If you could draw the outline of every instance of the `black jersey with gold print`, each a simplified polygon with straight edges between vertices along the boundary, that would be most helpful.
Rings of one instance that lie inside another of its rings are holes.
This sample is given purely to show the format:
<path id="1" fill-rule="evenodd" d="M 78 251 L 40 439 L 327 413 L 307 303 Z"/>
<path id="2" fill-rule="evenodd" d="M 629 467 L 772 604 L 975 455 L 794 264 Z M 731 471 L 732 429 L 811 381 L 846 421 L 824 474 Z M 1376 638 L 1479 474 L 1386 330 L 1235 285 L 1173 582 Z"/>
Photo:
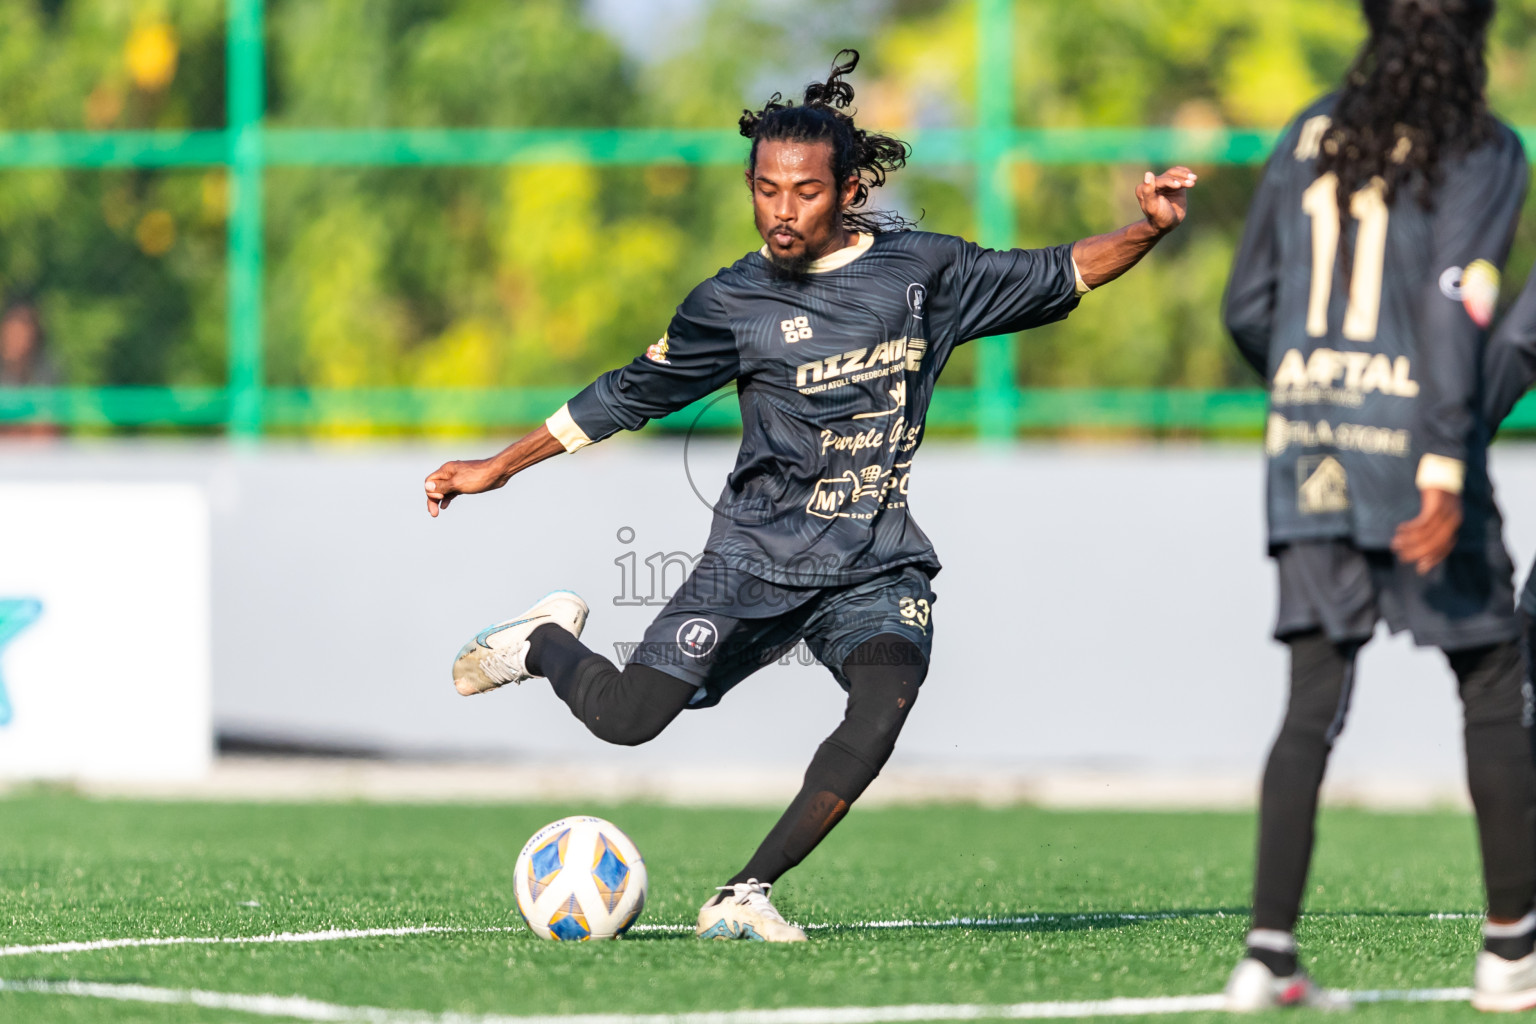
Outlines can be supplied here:
<path id="1" fill-rule="evenodd" d="M 1267 164 L 1234 266 L 1225 304 L 1225 320 L 1243 356 L 1270 384 L 1270 408 L 1267 429 L 1269 531 L 1271 546 L 1302 539 L 1349 538 L 1362 548 L 1386 548 L 1397 525 L 1418 513 L 1418 486 L 1466 492 L 1467 514 L 1459 543 L 1477 547 L 1496 518 L 1484 465 L 1488 431 L 1482 408 L 1482 349 L 1529 176 L 1525 156 L 1516 134 L 1500 123 L 1488 143 L 1445 162 L 1429 210 L 1422 208 L 1412 181 L 1386 203 L 1379 181 L 1354 193 L 1341 238 L 1336 179 L 1317 172 L 1316 160 L 1335 100 L 1330 95 L 1303 112 L 1285 134 Z"/>
<path id="2" fill-rule="evenodd" d="M 798 279 L 778 275 L 763 252 L 750 254 L 697 287 L 679 307 L 664 336 L 630 364 L 603 375 L 549 419 L 547 426 L 569 451 L 670 413 L 734 381 L 741 406 L 743 437 L 739 455 L 719 499 L 706 552 L 727 566 L 784 587 L 823 587 L 857 583 L 905 564 L 939 570 L 931 544 L 909 514 L 909 480 L 936 380 L 957 345 L 977 337 L 1009 333 L 1062 319 L 1078 304 L 1079 288 L 1069 246 L 1037 250 L 992 251 L 954 237 L 922 232 L 859 235 L 857 244 L 823 258 Z"/>

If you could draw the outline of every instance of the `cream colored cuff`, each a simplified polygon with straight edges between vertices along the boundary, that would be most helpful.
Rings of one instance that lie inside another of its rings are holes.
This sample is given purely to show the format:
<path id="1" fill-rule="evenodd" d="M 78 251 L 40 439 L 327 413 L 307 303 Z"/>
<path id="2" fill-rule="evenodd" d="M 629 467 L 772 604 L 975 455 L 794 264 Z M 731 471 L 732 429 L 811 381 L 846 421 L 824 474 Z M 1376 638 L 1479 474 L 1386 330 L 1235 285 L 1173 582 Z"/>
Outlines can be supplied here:
<path id="1" fill-rule="evenodd" d="M 1073 257 L 1072 262 L 1075 278 L 1076 294 L 1080 296 L 1088 293 L 1091 289 L 1084 279 L 1076 262 L 1075 257 Z"/>
<path id="2" fill-rule="evenodd" d="M 546 420 L 545 424 L 550 433 L 561 443 L 567 453 L 573 452 L 592 443 L 591 439 L 575 422 L 569 411 L 568 405 L 564 405 Z"/>
<path id="3" fill-rule="evenodd" d="M 1416 486 L 1420 489 L 1435 489 L 1459 495 L 1463 490 L 1466 468 L 1463 461 L 1434 454 L 1424 454 L 1421 459 L 1416 476 Z"/>

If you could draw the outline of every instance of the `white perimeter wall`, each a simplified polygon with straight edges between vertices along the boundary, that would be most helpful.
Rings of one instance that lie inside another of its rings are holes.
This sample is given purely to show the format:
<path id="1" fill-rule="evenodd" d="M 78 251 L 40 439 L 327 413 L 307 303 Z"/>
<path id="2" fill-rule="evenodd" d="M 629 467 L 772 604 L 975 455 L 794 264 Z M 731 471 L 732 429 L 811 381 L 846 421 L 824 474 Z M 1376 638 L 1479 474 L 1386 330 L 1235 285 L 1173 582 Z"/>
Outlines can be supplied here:
<path id="1" fill-rule="evenodd" d="M 0 447 L 0 481 L 181 481 L 206 487 L 212 511 L 213 717 L 221 730 L 425 754 L 488 755 L 533 763 L 596 762 L 645 768 L 800 767 L 840 716 L 842 694 L 819 667 L 773 667 L 748 680 L 717 709 L 687 713 L 659 741 L 639 749 L 609 748 L 589 737 L 541 682 L 477 698 L 457 697 L 448 679 L 452 657 L 468 635 L 558 586 L 576 589 L 594 606 L 586 638 L 597 651 L 640 638 L 655 609 L 613 604 L 625 592 L 615 559 L 639 555 L 642 593 L 650 588 L 643 558 L 657 552 L 698 552 L 711 515 L 690 487 L 688 469 L 712 497 L 735 451 L 729 443 L 696 444 L 686 459 L 681 441 L 624 438 L 539 466 L 497 494 L 463 499 L 434 522 L 426 514 L 420 481 L 445 458 L 486 454 L 488 444 L 335 447 L 84 444 Z M 1264 555 L 1257 446 L 1025 446 L 996 449 L 931 441 L 918 456 L 912 506 L 942 557 L 933 669 L 892 765 L 906 769 L 1106 772 L 1253 780 L 1283 705 L 1284 650 L 1268 639 L 1274 600 L 1272 567 Z M 1332 779 L 1454 783 L 1461 778 L 1459 716 L 1451 677 L 1440 655 L 1380 637 L 1364 655 L 1354 714 L 1335 759 Z M 1513 549 L 1522 570 L 1536 550 L 1536 448 L 1504 444 L 1494 453 Z"/>

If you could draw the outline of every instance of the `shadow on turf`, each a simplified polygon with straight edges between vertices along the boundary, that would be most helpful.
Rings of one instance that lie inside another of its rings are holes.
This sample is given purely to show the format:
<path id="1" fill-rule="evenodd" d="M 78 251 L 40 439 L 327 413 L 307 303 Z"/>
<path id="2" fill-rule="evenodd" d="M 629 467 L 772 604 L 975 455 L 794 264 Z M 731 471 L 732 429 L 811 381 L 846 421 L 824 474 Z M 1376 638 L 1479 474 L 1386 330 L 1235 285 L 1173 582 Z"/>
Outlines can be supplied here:
<path id="1" fill-rule="evenodd" d="M 1217 907 L 1213 908 L 1175 908 L 1159 911 L 1035 912 L 1013 914 L 999 913 L 958 915 L 946 920 L 835 923 L 813 923 L 804 925 L 812 939 L 829 934 L 876 934 L 894 932 L 960 931 L 1040 933 L 1082 932 L 1177 921 L 1231 919 L 1239 928 L 1246 928 L 1252 911 L 1249 907 Z M 1368 909 L 1357 910 L 1308 911 L 1307 918 L 1394 918 L 1418 920 L 1434 916 L 1433 912 Z M 690 927 L 683 925 L 660 925 L 668 931 L 632 931 L 625 936 L 625 943 L 659 941 L 693 941 L 695 937 Z M 1452 916 L 1480 919 L 1479 912 L 1452 912 Z"/>
<path id="2" fill-rule="evenodd" d="M 1224 908 L 1182 908 L 1153 912 L 1051 912 L 962 914 L 946 920 L 809 924 L 805 927 L 811 935 L 840 934 L 970 930 L 975 931 L 1043 933 L 1089 931 L 1182 920 L 1231 918 L 1246 924 L 1251 910 L 1246 907 Z M 628 933 L 625 942 L 650 941 L 694 940 L 691 931 L 640 931 Z"/>
<path id="3" fill-rule="evenodd" d="M 843 933 L 866 932 L 952 930 L 1041 933 L 1068 932 L 1110 929 L 1168 921 L 1208 918 L 1234 917 L 1246 921 L 1250 913 L 1248 908 L 1176 908 L 1157 912 L 1027 912 L 1015 914 L 998 913 L 958 915 L 947 921 L 930 921 L 907 923 L 858 923 L 825 925 L 816 930 Z"/>

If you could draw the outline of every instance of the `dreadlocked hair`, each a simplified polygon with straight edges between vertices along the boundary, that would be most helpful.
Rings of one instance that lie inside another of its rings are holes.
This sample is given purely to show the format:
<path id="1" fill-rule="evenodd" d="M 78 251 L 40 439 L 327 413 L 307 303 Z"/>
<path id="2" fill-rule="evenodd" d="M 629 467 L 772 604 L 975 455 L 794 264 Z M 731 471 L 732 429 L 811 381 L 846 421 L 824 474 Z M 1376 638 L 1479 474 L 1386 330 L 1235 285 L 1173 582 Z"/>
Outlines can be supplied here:
<path id="1" fill-rule="evenodd" d="M 855 49 L 839 50 L 826 81 L 808 84 L 800 106 L 776 92 L 760 111 L 744 111 L 739 123 L 741 135 L 753 141 L 747 162 L 749 173 L 754 169 L 759 144 L 765 141 L 808 143 L 825 141 L 831 145 L 833 177 L 839 188 L 851 178 L 859 178 L 855 194 L 842 213 L 845 225 L 853 230 L 875 234 L 911 230 L 916 224 L 894 212 L 863 209 L 872 189 L 883 187 L 890 173 L 903 167 L 910 154 L 910 145 L 892 136 L 857 128 L 851 107 L 855 90 L 844 78 L 856 68 L 860 55 Z"/>
<path id="2" fill-rule="evenodd" d="M 1433 191 L 1440 182 L 1443 161 L 1476 148 L 1490 137 L 1495 123 L 1487 108 L 1485 47 L 1487 27 L 1495 7 L 1494 0 L 1362 0 L 1370 34 L 1347 75 L 1319 153 L 1318 171 L 1337 175 L 1341 227 L 1350 208 L 1350 194 L 1379 177 L 1384 182 L 1385 200 L 1390 205 L 1400 187 L 1411 183 L 1417 201 L 1426 211 L 1433 208 Z"/>

